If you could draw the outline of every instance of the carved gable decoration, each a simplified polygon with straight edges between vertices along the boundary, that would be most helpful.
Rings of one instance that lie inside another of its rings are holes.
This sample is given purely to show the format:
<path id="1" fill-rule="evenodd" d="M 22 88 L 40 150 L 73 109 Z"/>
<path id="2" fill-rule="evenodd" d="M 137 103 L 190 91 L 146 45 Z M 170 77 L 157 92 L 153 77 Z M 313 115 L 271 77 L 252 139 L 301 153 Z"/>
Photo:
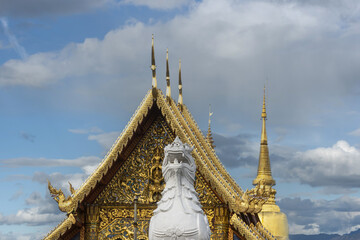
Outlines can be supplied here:
<path id="1" fill-rule="evenodd" d="M 161 193 L 165 186 L 162 174 L 162 161 L 164 157 L 164 147 L 172 142 L 175 137 L 162 117 L 160 115 L 154 122 L 147 132 L 110 182 L 96 199 L 95 203 L 99 205 L 110 205 L 133 204 L 135 194 L 140 194 L 139 204 L 147 204 L 156 203 L 161 197 Z M 197 170 L 196 175 L 195 188 L 199 195 L 202 206 L 214 206 L 222 203 L 207 183 L 201 174 Z"/>
<path id="2" fill-rule="evenodd" d="M 80 233 L 80 239 L 132 239 L 134 232 L 133 220 L 134 216 L 134 200 L 135 194 L 139 194 L 138 215 L 138 239 L 147 239 L 149 222 L 165 184 L 162 174 L 162 163 L 164 156 L 164 147 L 173 142 L 176 136 L 194 148 L 192 155 L 197 166 L 195 188 L 204 211 L 208 218 L 212 234 L 211 239 L 225 239 L 229 230 L 229 224 L 230 214 L 238 216 L 243 213 L 254 214 L 262 209 L 251 207 L 247 196 L 231 177 L 219 160 L 214 150 L 208 143 L 185 105 L 178 106 L 173 100 L 165 97 L 159 89 L 150 89 L 128 124 L 109 152 L 94 172 L 69 199 L 66 219 L 44 238 L 47 239 L 71 239 Z M 97 211 L 89 211 L 94 208 Z"/>
<path id="3" fill-rule="evenodd" d="M 137 144 L 133 151 L 125 161 L 113 178 L 95 200 L 95 204 L 100 207 L 100 212 L 99 239 L 131 239 L 134 230 L 132 224 L 134 215 L 133 208 L 133 201 L 136 193 L 140 195 L 139 200 L 138 221 L 139 227 L 139 239 L 147 239 L 147 234 L 150 220 L 153 211 L 156 207 L 156 202 L 161 199 L 161 193 L 165 186 L 164 180 L 162 174 L 162 163 L 164 156 L 164 147 L 172 142 L 175 138 L 168 125 L 162 117 L 158 116 L 151 125 L 140 141 Z M 199 196 L 200 201 L 208 218 L 210 224 L 210 228 L 213 228 L 214 208 L 223 202 L 215 194 L 199 171 L 196 172 L 195 188 Z"/>
<path id="4" fill-rule="evenodd" d="M 144 204 L 154 203 L 161 198 L 161 192 L 164 187 L 164 182 L 162 177 L 161 166 L 164 155 L 163 149 L 165 146 L 173 141 L 174 137 L 163 118 L 160 115 L 153 123 L 130 155 L 125 161 L 113 178 L 98 197 L 95 202 L 97 204 L 113 205 L 126 204 L 132 204 L 135 196 L 135 194 L 140 194 L 139 203 Z"/>

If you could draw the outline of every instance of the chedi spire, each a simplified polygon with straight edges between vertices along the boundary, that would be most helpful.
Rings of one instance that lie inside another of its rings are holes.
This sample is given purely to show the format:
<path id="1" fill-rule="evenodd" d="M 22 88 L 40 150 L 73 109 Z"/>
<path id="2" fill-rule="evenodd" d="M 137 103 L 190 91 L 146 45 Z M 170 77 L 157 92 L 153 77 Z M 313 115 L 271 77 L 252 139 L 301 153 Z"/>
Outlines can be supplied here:
<path id="1" fill-rule="evenodd" d="M 259 163 L 258 167 L 257 176 L 255 180 L 253 181 L 253 185 L 257 185 L 261 180 L 264 185 L 268 185 L 272 186 L 275 185 L 275 181 L 272 177 L 270 162 L 268 146 L 267 142 L 266 125 L 267 114 L 266 113 L 265 91 L 265 87 L 264 85 L 264 89 L 263 104 L 261 117 L 262 119 L 262 124 L 261 139 L 260 148 Z"/>

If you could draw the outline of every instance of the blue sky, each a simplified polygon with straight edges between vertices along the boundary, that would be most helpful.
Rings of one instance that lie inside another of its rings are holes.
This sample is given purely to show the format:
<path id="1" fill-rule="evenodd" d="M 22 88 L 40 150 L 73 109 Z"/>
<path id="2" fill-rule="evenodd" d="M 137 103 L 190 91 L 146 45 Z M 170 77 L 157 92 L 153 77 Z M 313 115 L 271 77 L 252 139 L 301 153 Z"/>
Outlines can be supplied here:
<path id="1" fill-rule="evenodd" d="M 360 3 L 355 0 L 336 1 L 276 0 L 235 1 L 153 0 L 64 0 L 47 1 L 1 0 L 0 5 L 0 153 L 0 185 L 2 192 L 0 199 L 0 239 L 40 239 L 64 218 L 47 191 L 46 179 L 50 179 L 54 186 L 68 189 L 68 179 L 77 188 L 95 168 L 126 124 L 151 85 L 150 56 L 151 35 L 155 34 L 155 50 L 159 87 L 165 91 L 165 54 L 168 47 L 173 96 L 177 100 L 176 88 L 178 60 L 182 58 L 184 102 L 190 109 L 201 129 L 207 130 L 208 105 L 212 104 L 213 116 L 212 125 L 217 153 L 231 174 L 243 189 L 250 188 L 256 173 L 261 123 L 260 119 L 263 85 L 267 84 L 268 135 L 273 175 L 277 182 L 277 200 L 280 207 L 288 216 L 290 233 L 346 233 L 360 227 L 360 106 Z"/>

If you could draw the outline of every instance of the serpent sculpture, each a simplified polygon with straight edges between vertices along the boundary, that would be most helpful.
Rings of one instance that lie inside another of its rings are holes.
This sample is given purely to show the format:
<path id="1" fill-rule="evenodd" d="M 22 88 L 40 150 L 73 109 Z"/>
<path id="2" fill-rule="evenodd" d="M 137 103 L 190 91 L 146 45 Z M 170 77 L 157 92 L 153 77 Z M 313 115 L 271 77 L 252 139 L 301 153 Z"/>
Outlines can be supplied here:
<path id="1" fill-rule="evenodd" d="M 174 142 L 165 147 L 165 156 L 162 165 L 162 171 L 166 185 L 165 189 L 162 192 L 162 197 L 158 204 L 150 221 L 149 232 L 149 240 L 209 240 L 211 234 L 207 218 L 203 211 L 196 192 L 194 186 L 196 167 L 195 162 L 191 154 L 193 149 L 187 143 L 183 144 L 177 136 Z"/>

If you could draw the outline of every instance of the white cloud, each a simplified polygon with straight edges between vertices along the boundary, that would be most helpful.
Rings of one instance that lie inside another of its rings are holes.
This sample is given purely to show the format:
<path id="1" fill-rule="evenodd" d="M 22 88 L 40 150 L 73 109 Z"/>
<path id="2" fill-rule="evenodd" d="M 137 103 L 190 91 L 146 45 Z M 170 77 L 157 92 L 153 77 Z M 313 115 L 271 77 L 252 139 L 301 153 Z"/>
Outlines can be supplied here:
<path id="1" fill-rule="evenodd" d="M 182 7 L 186 5 L 194 4 L 194 1 L 192 0 L 154 0 L 150 1 L 144 0 L 124 0 L 119 3 L 124 4 L 129 4 L 137 6 L 146 6 L 152 9 L 168 10 Z"/>
<path id="2" fill-rule="evenodd" d="M 359 162 L 360 156 L 360 149 L 343 140 L 339 140 L 332 147 L 321 147 L 312 149 L 305 151 L 299 151 L 295 149 L 275 144 L 270 144 L 269 148 L 272 172 L 274 177 L 280 181 L 293 182 L 298 182 L 312 186 L 322 187 L 319 193 L 324 194 L 347 194 L 351 193 L 360 186 L 360 166 Z M 215 149 L 219 157 L 225 166 L 229 168 L 235 168 L 240 166 L 254 170 L 257 166 L 260 146 L 258 138 L 250 135 L 229 136 L 225 136 L 213 133 L 216 147 Z M 254 178 L 255 174 L 247 177 Z"/>
<path id="3" fill-rule="evenodd" d="M 360 136 L 360 128 L 357 129 L 349 133 L 349 135 L 356 136 Z"/>
<path id="4" fill-rule="evenodd" d="M 71 159 L 61 159 L 39 158 L 30 158 L 26 157 L 1 160 L 0 162 L 6 167 L 13 167 L 34 166 L 60 166 L 58 167 L 65 166 L 73 166 L 82 167 L 88 165 L 93 165 L 100 162 L 102 160 L 98 157 L 94 156 L 84 156 L 79 158 Z"/>
<path id="5" fill-rule="evenodd" d="M 334 200 L 314 199 L 289 198 L 281 199 L 278 203 L 282 211 L 286 213 L 288 218 L 290 231 L 291 234 L 307 234 L 330 233 L 336 233 L 341 234 L 348 233 L 354 230 L 354 226 L 358 226 L 360 223 L 360 199 L 355 197 L 343 196 Z M 334 219 L 341 219 L 341 221 L 334 221 Z"/>
<path id="6" fill-rule="evenodd" d="M 321 147 L 301 152 L 299 151 L 294 153 L 287 151 L 281 152 L 281 147 L 278 149 L 276 148 L 271 151 L 272 170 L 275 175 L 287 181 L 298 181 L 313 186 L 331 187 L 332 188 L 326 189 L 327 193 L 333 188 L 334 192 L 340 192 L 336 189 L 337 187 L 348 189 L 360 187 L 360 167 L 359 163 L 360 155 L 360 149 L 350 145 L 349 143 L 343 140 L 340 140 L 330 147 Z M 285 171 L 282 169 L 288 169 Z"/>
<path id="7" fill-rule="evenodd" d="M 97 168 L 98 166 L 98 164 L 94 164 L 96 165 L 87 165 L 82 168 L 85 174 L 88 175 L 92 174 Z"/>
<path id="8" fill-rule="evenodd" d="M 290 223 L 292 224 L 289 224 L 289 229 L 291 229 L 291 234 L 300 234 L 313 235 L 318 234 L 320 233 L 319 229 L 319 225 L 314 223 L 314 224 L 303 225 L 299 225 L 294 223 Z"/>
<path id="9" fill-rule="evenodd" d="M 107 4 L 114 4 L 116 1 L 108 0 L 75 0 L 77 1 L 69 0 L 54 0 L 50 1 L 44 0 L 34 0 L 30 2 L 21 0 L 2 0 L 1 2 L 0 15 L 6 16 L 23 17 L 32 17 L 45 16 L 64 15 L 68 14 L 88 11 L 92 9 L 103 7 Z"/>
<path id="10" fill-rule="evenodd" d="M 13 192 L 13 194 L 10 198 L 9 200 L 12 201 L 16 200 L 24 194 L 23 188 L 18 189 L 14 194 Z"/>
<path id="11" fill-rule="evenodd" d="M 39 87 L 59 80 L 70 76 L 74 77 L 94 74 L 102 74 L 109 75 L 120 72 L 125 72 L 126 66 L 121 67 L 121 63 L 130 60 L 129 56 L 137 57 L 131 52 L 130 43 L 138 38 L 144 28 L 143 24 L 139 23 L 138 24 L 121 29 L 109 32 L 102 41 L 92 38 L 85 39 L 84 43 L 76 44 L 70 44 L 58 52 L 39 53 L 31 55 L 25 60 L 10 60 L 4 63 L 0 68 L 0 85 L 22 85 Z M 122 40 L 122 44 L 119 44 L 118 40 L 126 35 L 129 35 Z"/>
<path id="12" fill-rule="evenodd" d="M 58 214 L 61 212 L 57 208 L 56 202 L 48 196 L 47 198 L 43 198 L 39 193 L 33 191 L 26 200 L 26 204 L 31 207 L 26 208 L 18 210 L 15 214 L 11 214 L 6 216 L 0 214 L 0 225 L 18 225 L 23 224 L 31 226 L 45 225 L 57 223 L 64 219 L 64 214 Z"/>
<path id="13" fill-rule="evenodd" d="M 99 133 L 103 132 L 100 128 L 96 127 L 92 127 L 88 129 L 69 129 L 68 131 L 75 134 L 84 134 L 95 133 Z"/>
<path id="14" fill-rule="evenodd" d="M 47 54 L 35 54 L 30 56 L 25 60 L 10 60 L 4 63 L 0 68 L 0 85 L 16 85 L 25 86 L 40 87 L 55 81 L 65 76 L 54 66 L 50 66 L 55 63 L 50 60 L 52 54 Z M 61 65 L 57 66 L 61 68 Z M 53 70 L 56 72 L 51 72 Z"/>
<path id="15" fill-rule="evenodd" d="M 9 28 L 7 19 L 3 18 L 0 18 L 0 21 L 2 25 L 3 29 L 4 32 L 9 42 L 13 48 L 16 52 L 22 59 L 26 59 L 28 56 L 24 47 L 20 45 L 16 37 L 16 36 L 11 33 Z M 1 49 L 1 44 L 0 47 Z"/>
<path id="16" fill-rule="evenodd" d="M 18 211 L 15 215 L 11 215 L 4 217 L 3 218 L 2 224 L 12 225 L 25 224 L 34 226 L 39 225 L 46 225 L 50 223 L 60 222 L 64 219 L 64 215 L 60 214 L 48 213 L 40 213 L 41 208 L 40 207 L 36 207 L 34 208 L 22 209 Z"/>
<path id="17" fill-rule="evenodd" d="M 68 131 L 75 134 L 88 134 L 88 140 L 95 141 L 100 145 L 106 150 L 109 150 L 115 142 L 115 141 L 119 136 L 120 134 L 121 133 L 117 131 L 109 132 L 104 133 L 102 130 L 97 127 L 93 127 L 89 129 L 69 129 Z"/>
<path id="18" fill-rule="evenodd" d="M 93 140 L 96 141 L 103 147 L 107 150 L 109 150 L 114 143 L 117 138 L 118 138 L 120 134 L 121 133 L 116 131 L 114 132 L 105 133 L 94 135 L 89 135 L 88 138 L 89 140 Z"/>
<path id="19" fill-rule="evenodd" d="M 3 240 L 35 240 L 40 239 L 44 237 L 44 234 L 40 233 L 32 233 L 22 234 L 11 232 L 4 233 L 0 232 L 0 239 Z"/>
<path id="20" fill-rule="evenodd" d="M 292 174 L 301 179 L 301 181 L 315 186 L 318 185 L 338 185 L 342 186 L 355 187 L 360 186 L 355 179 L 360 179 L 360 167 L 359 163 L 360 155 L 360 150 L 350 145 L 345 141 L 340 140 L 331 147 L 325 148 L 318 148 L 311 150 L 296 153 L 292 163 L 294 165 L 291 171 Z"/>
<path id="21" fill-rule="evenodd" d="M 43 172 L 35 172 L 32 179 L 33 181 L 38 182 L 42 184 L 47 184 L 48 179 L 54 187 L 62 189 L 64 193 L 69 194 L 70 194 L 69 187 L 69 182 L 72 184 L 75 189 L 79 188 L 85 181 L 91 172 L 87 171 L 93 166 L 84 166 L 82 170 L 84 171 L 80 173 L 68 174 L 63 174 L 58 172 L 54 172 L 50 174 Z"/>
<path id="22" fill-rule="evenodd" d="M 224 136 L 213 132 L 214 143 L 216 146 L 215 150 L 224 165 L 228 168 L 235 168 L 240 166 L 243 167 L 255 166 L 257 164 L 258 160 L 257 160 L 259 148 L 259 143 L 252 141 L 252 136 L 246 134 L 235 136 Z"/>
<path id="23" fill-rule="evenodd" d="M 196 98 L 199 89 L 203 89 L 203 99 L 214 102 L 213 108 L 218 110 L 217 115 L 222 116 L 234 109 L 240 109 L 229 117 L 229 122 L 238 122 L 240 111 L 244 117 L 255 119 L 258 113 L 254 108 L 249 108 L 249 102 L 262 104 L 260 94 L 265 77 L 269 75 L 269 103 L 272 107 L 272 122 L 311 124 L 314 119 L 308 117 L 320 112 L 322 104 L 328 104 L 349 91 L 354 91 L 356 82 L 360 73 L 355 63 L 360 60 L 357 41 L 358 32 L 359 20 L 348 21 L 355 13 L 350 13 L 346 7 L 340 7 L 334 12 L 326 6 L 296 4 L 296 2 L 256 1 L 223 1 L 207 0 L 194 5 L 185 14 L 176 16 L 168 21 L 149 24 L 132 21 L 120 28 L 107 33 L 103 39 L 89 38 L 80 43 L 73 43 L 58 51 L 33 54 L 25 60 L 9 60 L 0 67 L 0 85 L 45 86 L 67 79 L 69 90 L 61 103 L 77 108 L 77 100 L 87 101 L 85 105 L 100 109 L 108 108 L 112 113 L 115 107 L 130 110 L 135 108 L 141 96 L 151 84 L 149 65 L 150 34 L 155 33 L 156 37 L 155 45 L 158 66 L 159 86 L 164 86 L 163 76 L 165 52 L 167 46 L 170 51 L 171 76 L 176 76 L 178 58 L 183 58 L 183 70 L 185 102 L 192 102 L 191 107 L 197 111 L 204 108 L 204 103 Z M 282 113 L 287 108 L 287 115 Z M 222 83 L 219 89 L 219 78 Z"/>

